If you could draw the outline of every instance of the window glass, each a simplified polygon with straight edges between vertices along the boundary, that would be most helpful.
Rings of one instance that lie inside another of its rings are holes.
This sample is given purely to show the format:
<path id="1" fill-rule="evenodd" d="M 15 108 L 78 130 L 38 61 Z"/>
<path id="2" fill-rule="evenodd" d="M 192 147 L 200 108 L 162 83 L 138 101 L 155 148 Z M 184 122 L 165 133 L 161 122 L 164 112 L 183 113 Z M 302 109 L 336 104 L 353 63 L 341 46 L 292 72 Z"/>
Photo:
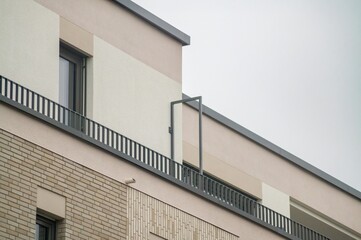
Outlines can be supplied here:
<path id="1" fill-rule="evenodd" d="M 55 222 L 51 220 L 46 218 L 39 215 L 37 215 L 36 224 L 35 240 L 54 240 L 55 238 Z"/>
<path id="2" fill-rule="evenodd" d="M 77 52 L 65 46 L 61 45 L 60 47 L 59 68 L 59 103 L 64 106 L 74 111 L 83 115 L 85 114 L 85 60 L 84 56 Z"/>
<path id="3" fill-rule="evenodd" d="M 59 101 L 60 105 L 64 106 L 59 113 L 59 117 L 63 123 L 74 128 L 79 130 L 84 131 L 84 119 L 81 115 L 85 115 L 85 110 L 86 102 L 85 95 L 86 81 L 85 77 L 86 69 L 86 61 L 85 56 L 79 53 L 65 45 L 60 44 L 59 69 Z"/>
<path id="4" fill-rule="evenodd" d="M 59 67 L 59 72 L 60 70 L 59 78 L 60 82 L 59 87 L 59 103 L 64 106 L 68 108 L 69 108 L 69 78 L 71 65 L 73 65 L 72 63 L 65 59 L 61 57 L 60 56 Z"/>

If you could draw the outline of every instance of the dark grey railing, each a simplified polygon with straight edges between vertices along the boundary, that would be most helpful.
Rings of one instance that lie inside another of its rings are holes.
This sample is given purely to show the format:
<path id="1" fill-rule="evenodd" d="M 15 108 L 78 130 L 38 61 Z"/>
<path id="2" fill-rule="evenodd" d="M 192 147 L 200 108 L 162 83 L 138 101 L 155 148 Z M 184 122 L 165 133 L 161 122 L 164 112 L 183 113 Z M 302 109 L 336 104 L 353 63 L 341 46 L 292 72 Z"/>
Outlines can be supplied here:
<path id="1" fill-rule="evenodd" d="M 4 98 L 18 103 L 25 107 L 43 115 L 63 125 L 70 127 L 79 131 L 91 138 L 103 144 L 131 157 L 136 160 L 172 177 L 182 182 L 202 195 L 205 195 L 237 212 L 241 211 L 246 214 L 276 228 L 276 229 L 296 238 L 307 240 L 328 240 L 328 238 L 260 204 L 240 192 L 233 189 L 210 177 L 203 175 L 189 167 L 185 166 L 174 161 L 167 157 L 100 124 L 47 98 L 4 77 L 0 76 L 0 99 Z"/>

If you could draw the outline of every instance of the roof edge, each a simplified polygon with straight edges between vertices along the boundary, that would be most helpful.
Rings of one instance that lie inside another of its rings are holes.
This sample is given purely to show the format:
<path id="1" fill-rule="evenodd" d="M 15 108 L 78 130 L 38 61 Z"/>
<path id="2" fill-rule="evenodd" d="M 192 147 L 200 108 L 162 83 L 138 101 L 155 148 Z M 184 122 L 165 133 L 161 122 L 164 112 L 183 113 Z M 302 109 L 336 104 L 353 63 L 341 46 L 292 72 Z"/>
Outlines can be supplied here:
<path id="1" fill-rule="evenodd" d="M 190 45 L 190 36 L 184 33 L 178 29 L 174 27 L 168 23 L 150 12 L 133 2 L 129 0 L 115 0 L 113 1 L 117 3 L 128 10 L 144 20 L 155 27 L 167 34 L 171 37 L 180 42 L 183 46 Z"/>
<path id="2" fill-rule="evenodd" d="M 270 151 L 276 154 L 289 161 L 295 165 L 309 172 L 327 182 L 347 193 L 360 200 L 361 200 L 361 192 L 334 177 L 310 164 L 298 157 L 285 150 L 242 126 L 212 109 L 202 104 L 203 110 L 203 114 L 218 122 L 223 125 L 247 138 Z M 187 102 L 185 104 L 197 110 L 198 110 L 198 103 L 192 102 Z M 183 93 L 183 99 L 190 98 L 189 96 Z"/>

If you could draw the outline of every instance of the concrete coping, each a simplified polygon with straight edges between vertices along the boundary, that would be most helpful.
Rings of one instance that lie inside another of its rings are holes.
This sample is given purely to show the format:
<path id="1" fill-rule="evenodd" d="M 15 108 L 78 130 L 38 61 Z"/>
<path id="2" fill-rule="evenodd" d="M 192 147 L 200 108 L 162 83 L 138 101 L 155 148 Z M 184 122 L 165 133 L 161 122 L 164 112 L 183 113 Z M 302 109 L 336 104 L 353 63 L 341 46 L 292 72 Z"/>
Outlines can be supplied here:
<path id="1" fill-rule="evenodd" d="M 129 0 L 113 0 L 124 8 L 141 18 L 147 22 L 160 30 L 181 43 L 183 46 L 190 45 L 190 36 L 189 36 L 171 25 L 155 15 L 140 6 L 133 2 Z"/>

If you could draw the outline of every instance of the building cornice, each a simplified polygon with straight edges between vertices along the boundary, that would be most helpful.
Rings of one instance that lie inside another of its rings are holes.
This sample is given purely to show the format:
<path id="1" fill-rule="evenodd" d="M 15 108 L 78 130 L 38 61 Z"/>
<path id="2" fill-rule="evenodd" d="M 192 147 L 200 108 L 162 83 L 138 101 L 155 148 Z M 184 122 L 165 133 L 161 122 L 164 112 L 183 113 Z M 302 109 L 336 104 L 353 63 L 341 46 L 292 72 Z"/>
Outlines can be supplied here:
<path id="1" fill-rule="evenodd" d="M 121 6 L 139 17 L 168 35 L 181 43 L 183 46 L 190 45 L 190 36 L 184 33 L 163 20 L 145 9 L 133 2 L 129 0 L 113 0 Z"/>
<path id="2" fill-rule="evenodd" d="M 290 162 L 300 168 L 312 174 L 347 193 L 356 198 L 361 200 L 361 192 L 355 189 L 332 176 L 319 169 L 287 151 L 267 140 L 240 125 L 228 118 L 213 110 L 207 106 L 203 105 L 203 114 L 230 129 L 247 138 L 261 146 L 266 149 L 280 156 L 284 159 Z M 197 110 L 198 110 L 198 103 L 192 102 L 187 102 L 185 104 Z M 190 97 L 183 93 L 183 100 Z"/>

